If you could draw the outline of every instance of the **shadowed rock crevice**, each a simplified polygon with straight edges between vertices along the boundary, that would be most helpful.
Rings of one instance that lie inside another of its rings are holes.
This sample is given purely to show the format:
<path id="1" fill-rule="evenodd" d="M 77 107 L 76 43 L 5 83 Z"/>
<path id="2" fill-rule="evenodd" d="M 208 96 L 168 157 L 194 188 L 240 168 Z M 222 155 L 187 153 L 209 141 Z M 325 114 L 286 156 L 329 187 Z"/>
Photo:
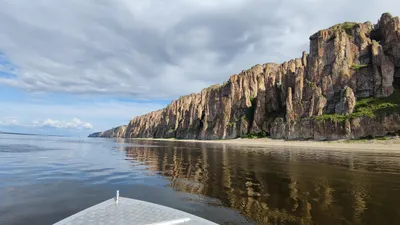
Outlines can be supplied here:
<path id="1" fill-rule="evenodd" d="M 311 36 L 309 53 L 303 52 L 301 57 L 279 64 L 273 63 L 259 64 L 230 77 L 223 85 L 214 85 L 204 89 L 199 93 L 187 95 L 179 98 L 163 109 L 136 117 L 125 127 L 91 135 L 92 136 L 139 138 L 144 137 L 191 139 L 227 139 L 241 137 L 252 137 L 256 134 L 269 134 L 274 138 L 328 140 L 344 138 L 357 138 L 369 136 L 381 136 L 391 133 L 398 133 L 400 129 L 399 103 L 392 97 L 400 85 L 400 27 L 399 18 L 384 12 L 376 25 L 369 22 L 362 23 L 346 22 L 317 32 Z M 371 107 L 356 105 L 364 99 L 369 99 Z"/>

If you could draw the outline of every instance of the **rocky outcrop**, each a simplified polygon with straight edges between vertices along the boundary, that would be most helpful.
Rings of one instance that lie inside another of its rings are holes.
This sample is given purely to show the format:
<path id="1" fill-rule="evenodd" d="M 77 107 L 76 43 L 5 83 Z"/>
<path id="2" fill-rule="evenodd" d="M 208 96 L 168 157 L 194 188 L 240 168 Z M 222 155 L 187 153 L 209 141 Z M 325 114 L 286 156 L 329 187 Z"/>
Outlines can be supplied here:
<path id="1" fill-rule="evenodd" d="M 400 77 L 400 27 L 398 18 L 384 13 L 376 26 L 369 23 L 356 23 L 346 22 L 318 32 L 310 37 L 310 53 L 303 52 L 301 57 L 281 64 L 269 63 L 255 66 L 229 78 L 223 85 L 216 85 L 203 89 L 200 93 L 184 96 L 174 101 L 165 108 L 132 119 L 126 128 L 113 129 L 96 135 L 100 136 L 136 138 L 143 137 L 193 139 L 227 139 L 239 137 L 251 133 L 266 133 L 274 138 L 297 139 L 313 139 L 320 140 L 383 135 L 400 131 L 398 113 L 394 110 L 374 115 L 356 111 L 356 103 L 359 98 L 387 98 L 391 96 Z M 323 115 L 341 115 L 340 120 L 324 119 Z M 386 104 L 393 109 L 397 109 L 395 104 Z"/>
<path id="2" fill-rule="evenodd" d="M 336 120 L 322 120 L 307 118 L 294 122 L 288 126 L 290 126 L 289 132 L 286 131 L 279 126 L 284 126 L 282 121 L 278 122 L 274 128 L 275 136 L 278 138 L 285 138 L 291 140 L 296 140 L 300 139 L 305 140 L 311 139 L 316 140 L 354 139 L 372 137 L 381 137 L 390 134 L 398 133 L 400 130 L 400 113 L 392 113 L 390 114 L 383 114 L 373 118 L 365 117 L 361 117 L 338 121 Z"/>
<path id="3" fill-rule="evenodd" d="M 341 90 L 340 95 L 340 99 L 339 103 L 335 106 L 335 113 L 338 114 L 345 115 L 353 113 L 356 103 L 356 99 L 353 91 L 350 87 L 346 86 Z"/>
<path id="4" fill-rule="evenodd" d="M 394 64 L 395 68 L 395 75 L 394 73 L 395 85 L 400 88 L 400 23 L 398 17 L 393 17 L 388 13 L 384 13 L 376 26 L 376 29 L 372 33 L 373 38 L 378 41 L 382 44 L 384 53 L 389 57 L 390 61 Z"/>
<path id="5" fill-rule="evenodd" d="M 99 132 L 95 133 L 89 135 L 89 137 L 105 137 L 114 138 L 121 137 L 125 137 L 126 131 L 127 126 L 123 125 L 103 132 Z"/>

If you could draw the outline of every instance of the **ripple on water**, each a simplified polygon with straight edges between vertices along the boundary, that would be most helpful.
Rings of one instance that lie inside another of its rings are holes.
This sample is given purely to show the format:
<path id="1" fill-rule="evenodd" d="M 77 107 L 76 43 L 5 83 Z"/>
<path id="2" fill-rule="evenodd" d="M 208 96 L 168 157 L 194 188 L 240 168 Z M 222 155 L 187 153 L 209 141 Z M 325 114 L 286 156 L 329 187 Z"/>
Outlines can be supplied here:
<path id="1" fill-rule="evenodd" d="M 30 153 L 34 152 L 43 151 L 55 150 L 57 149 L 52 149 L 44 148 L 32 145 L 22 144 L 18 144 L 6 145 L 0 144 L 0 153 Z"/>
<path id="2" fill-rule="evenodd" d="M 87 173 L 88 173 L 96 175 L 97 174 L 108 174 L 111 170 L 112 172 L 113 168 L 93 168 L 91 169 L 85 169 L 81 171 Z"/>
<path id="3" fill-rule="evenodd" d="M 109 173 L 101 175 L 97 175 L 91 174 L 91 175 L 87 177 L 85 181 L 93 185 L 110 184 L 127 184 L 136 183 L 138 180 L 143 179 L 144 176 L 140 173 L 136 172 L 109 172 Z"/>

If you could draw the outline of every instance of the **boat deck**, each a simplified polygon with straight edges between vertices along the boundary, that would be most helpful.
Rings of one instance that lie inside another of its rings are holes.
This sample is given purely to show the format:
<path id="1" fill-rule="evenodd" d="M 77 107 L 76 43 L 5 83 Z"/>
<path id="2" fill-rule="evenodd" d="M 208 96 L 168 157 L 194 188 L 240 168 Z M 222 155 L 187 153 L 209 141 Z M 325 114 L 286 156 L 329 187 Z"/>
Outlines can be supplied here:
<path id="1" fill-rule="evenodd" d="M 54 224 L 57 225 L 84 225 L 95 224 L 99 225 L 106 224 L 119 224 L 124 225 L 137 224 L 158 225 L 181 224 L 216 224 L 214 223 L 182 211 L 159 205 L 138 200 L 120 197 L 118 197 L 118 201 L 114 198 L 103 202 L 82 211 Z"/>

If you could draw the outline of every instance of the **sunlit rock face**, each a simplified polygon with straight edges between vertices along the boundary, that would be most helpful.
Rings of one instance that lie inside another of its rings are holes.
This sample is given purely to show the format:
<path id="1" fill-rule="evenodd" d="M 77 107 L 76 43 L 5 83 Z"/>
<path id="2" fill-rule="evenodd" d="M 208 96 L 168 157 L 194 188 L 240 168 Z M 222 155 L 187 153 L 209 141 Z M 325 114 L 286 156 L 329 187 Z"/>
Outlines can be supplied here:
<path id="1" fill-rule="evenodd" d="M 204 89 L 199 93 L 184 96 L 174 101 L 166 108 L 133 118 L 128 125 L 90 135 L 95 137 L 158 138 L 201 139 L 228 139 L 240 137 L 250 133 L 261 133 L 275 138 L 329 140 L 347 138 L 357 138 L 369 136 L 380 136 L 400 131 L 399 107 L 392 95 L 400 83 L 400 19 L 385 12 L 375 26 L 371 22 L 359 23 L 345 22 L 317 32 L 311 36 L 309 53 L 303 52 L 301 57 L 279 64 L 269 63 L 255 66 L 229 78 L 223 85 L 215 85 Z M 370 103 L 376 102 L 377 108 L 363 109 L 369 105 L 357 104 L 358 100 L 370 98 Z M 386 98 L 390 102 L 383 106 Z"/>

